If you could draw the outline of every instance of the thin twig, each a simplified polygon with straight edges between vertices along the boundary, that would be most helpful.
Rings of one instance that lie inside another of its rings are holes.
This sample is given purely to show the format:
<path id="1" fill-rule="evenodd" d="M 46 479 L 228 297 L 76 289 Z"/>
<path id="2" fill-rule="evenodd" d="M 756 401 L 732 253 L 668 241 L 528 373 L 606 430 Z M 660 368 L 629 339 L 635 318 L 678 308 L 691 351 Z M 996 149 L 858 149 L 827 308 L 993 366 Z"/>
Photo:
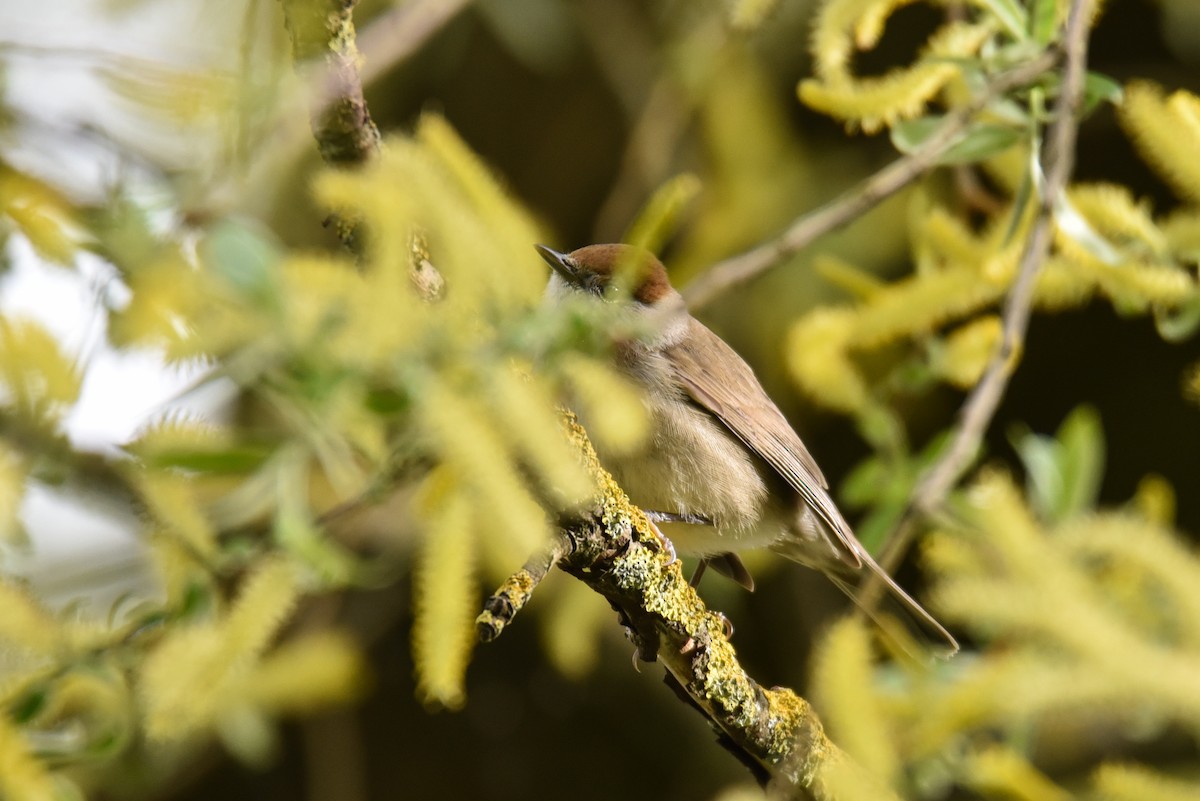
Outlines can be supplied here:
<path id="1" fill-rule="evenodd" d="M 1020 259 L 1016 278 L 1003 307 L 1001 340 L 981 379 L 963 404 L 952 441 L 941 457 L 928 470 L 914 491 L 909 507 L 879 560 L 886 571 L 892 571 L 903 558 L 915 530 L 915 516 L 931 514 L 941 507 L 951 489 L 972 461 L 1005 392 L 1028 328 L 1035 282 L 1048 253 L 1053 236 L 1054 212 L 1072 172 L 1078 128 L 1078 115 L 1083 95 L 1087 46 L 1087 21 L 1090 17 L 1091 0 L 1074 0 L 1069 13 L 1064 36 L 1065 71 L 1061 92 L 1055 111 L 1055 120 L 1048 133 L 1048 144 L 1041 156 L 1041 168 L 1046 177 L 1030 232 Z M 863 598 L 864 603 L 871 604 L 873 592 L 868 591 Z"/>
<path id="2" fill-rule="evenodd" d="M 974 101 L 950 114 L 937 130 L 915 151 L 894 161 L 835 200 L 798 218 L 778 237 L 743 253 L 716 263 L 681 292 L 692 310 L 704 306 L 733 286 L 743 283 L 769 270 L 822 236 L 849 223 L 934 168 L 944 153 L 958 142 L 978 113 L 996 98 L 1034 81 L 1057 63 L 1061 54 L 1059 50 L 1052 49 L 1025 63 L 997 76 Z"/>
<path id="3" fill-rule="evenodd" d="M 523 567 L 507 579 L 484 603 L 484 611 L 476 618 L 476 628 L 480 640 L 486 643 L 496 639 L 524 607 L 539 584 L 560 561 L 573 550 L 572 540 L 566 532 L 559 532 L 546 549 L 530 558 Z"/>

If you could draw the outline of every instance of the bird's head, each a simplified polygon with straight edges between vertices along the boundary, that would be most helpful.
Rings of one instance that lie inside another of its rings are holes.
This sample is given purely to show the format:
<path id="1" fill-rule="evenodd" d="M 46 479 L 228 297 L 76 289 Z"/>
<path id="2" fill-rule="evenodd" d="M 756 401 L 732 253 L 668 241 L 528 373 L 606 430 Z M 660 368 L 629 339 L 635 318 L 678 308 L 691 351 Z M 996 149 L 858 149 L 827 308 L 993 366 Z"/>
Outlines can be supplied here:
<path id="1" fill-rule="evenodd" d="M 559 294 L 566 289 L 590 293 L 602 298 L 618 276 L 629 276 L 630 296 L 635 303 L 652 308 L 675 305 L 680 297 L 670 284 L 666 271 L 661 262 L 649 251 L 625 244 L 598 244 L 580 248 L 569 253 L 561 253 L 542 245 L 535 246 L 539 254 L 552 267 L 551 288 Z"/>

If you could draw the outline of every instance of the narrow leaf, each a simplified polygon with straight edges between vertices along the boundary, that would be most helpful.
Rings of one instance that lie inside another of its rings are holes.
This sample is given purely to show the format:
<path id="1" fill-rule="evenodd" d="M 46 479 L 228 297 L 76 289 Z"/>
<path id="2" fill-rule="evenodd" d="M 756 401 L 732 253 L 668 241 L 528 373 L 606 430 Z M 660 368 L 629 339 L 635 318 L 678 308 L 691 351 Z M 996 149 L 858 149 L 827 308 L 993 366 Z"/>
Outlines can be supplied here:
<path id="1" fill-rule="evenodd" d="M 1017 41 L 1025 41 L 1028 37 L 1029 18 L 1026 11 L 1017 0 L 980 0 L 981 4 L 998 20 L 1009 34 Z"/>

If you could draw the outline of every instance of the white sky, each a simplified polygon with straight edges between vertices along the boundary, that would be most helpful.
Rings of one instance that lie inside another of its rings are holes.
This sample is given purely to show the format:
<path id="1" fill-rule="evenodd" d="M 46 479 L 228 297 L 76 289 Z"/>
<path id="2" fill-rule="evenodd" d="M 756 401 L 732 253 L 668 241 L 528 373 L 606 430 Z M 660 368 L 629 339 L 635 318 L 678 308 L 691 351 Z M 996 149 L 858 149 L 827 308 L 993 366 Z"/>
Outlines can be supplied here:
<path id="1" fill-rule="evenodd" d="M 0 131 L 0 159 L 58 185 L 78 199 L 98 200 L 118 177 L 129 178 L 131 166 L 117 155 L 118 150 L 82 132 L 99 131 L 120 142 L 146 133 L 129 104 L 122 102 L 98 74 L 98 67 L 132 64 L 131 58 L 181 66 L 223 65 L 235 51 L 216 20 L 241 20 L 246 0 L 163 0 L 122 4 L 97 0 L 53 0 L 34 4 L 23 0 L 0 0 L 0 55 L 5 69 L 0 80 L 4 106 L 20 111 L 17 127 Z M 64 421 L 64 432 L 79 449 L 113 452 L 166 410 L 182 408 L 206 417 L 217 414 L 229 396 L 222 388 L 177 398 L 201 373 L 202 367 L 168 367 L 156 352 L 118 352 L 106 345 L 104 299 L 119 303 L 126 290 L 113 268 L 98 258 L 83 254 L 74 270 L 43 262 L 22 237 L 12 236 L 6 254 L 12 268 L 0 275 L 0 314 L 6 318 L 31 317 L 49 329 L 85 371 L 81 397 Z M 99 615 L 120 591 L 149 588 L 143 550 L 136 536 L 138 522 L 132 510 L 98 509 L 37 485 L 25 496 L 21 514 L 33 546 L 32 551 L 0 553 L 0 571 L 25 575 L 56 606 L 84 590 Z M 170 164 L 195 158 L 198 143 L 184 134 L 163 137 L 160 131 L 144 143 L 157 160 Z M 187 40 L 164 35 L 164 31 L 187 32 Z"/>

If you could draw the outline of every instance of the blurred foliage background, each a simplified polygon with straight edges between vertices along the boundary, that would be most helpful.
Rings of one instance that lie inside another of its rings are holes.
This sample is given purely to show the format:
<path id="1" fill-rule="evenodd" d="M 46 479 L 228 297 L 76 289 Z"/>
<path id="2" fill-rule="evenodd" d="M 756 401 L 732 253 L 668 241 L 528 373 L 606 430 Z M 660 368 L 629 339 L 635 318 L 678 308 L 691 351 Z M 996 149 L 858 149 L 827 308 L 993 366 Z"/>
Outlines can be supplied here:
<path id="1" fill-rule="evenodd" d="M 564 249 L 651 231 L 678 287 L 768 237 L 889 161 L 906 134 L 868 135 L 799 101 L 800 82 L 827 74 L 812 0 L 626 2 L 622 0 L 364 0 L 355 11 L 369 109 L 389 138 L 384 155 L 361 172 L 332 173 L 320 164 L 307 117 L 323 86 L 318 67 L 293 68 L 281 4 L 264 0 L 74 0 L 43 8 L 0 0 L 0 204 L 5 260 L 0 282 L 0 535 L 5 539 L 0 590 L 0 798 L 393 798 L 761 798 L 742 768 L 646 666 L 639 673 L 610 610 L 578 584 L 554 574 L 501 642 L 469 652 L 470 623 L 485 592 L 538 546 L 556 508 L 580 501 L 588 487 L 553 428 L 556 397 L 612 409 L 599 436 L 636 448 L 639 404 L 602 359 L 617 330 L 595 310 L 542 308 L 535 240 Z M 834 740 L 910 798 L 1192 798 L 1198 790 L 1200 568 L 1189 537 L 1200 531 L 1200 352 L 1196 349 L 1200 116 L 1199 86 L 1200 14 L 1191 0 L 1108 0 L 1091 36 L 1090 69 L 1125 87 L 1123 104 L 1099 101 L 1082 126 L 1071 206 L 1084 228 L 1060 233 L 1017 373 L 986 439 L 985 468 L 898 575 L 971 642 L 952 663 L 922 668 L 880 652 L 821 577 L 765 556 L 750 560 L 760 585 L 752 596 L 712 579 L 703 594 L 736 623 L 738 652 L 760 683 L 789 685 L 817 702 Z M 990 352 L 1020 233 L 1029 114 L 999 118 L 1012 136 L 964 169 L 943 169 L 755 281 L 723 294 L 699 315 L 748 359 L 816 455 L 865 542 L 879 546 Z M 854 56 L 854 73 L 873 77 L 915 61 L 947 18 L 980 22 L 989 46 L 941 57 L 978 66 L 1034 52 L 1000 22 L 1015 12 L 1054 20 L 1067 3 L 982 0 L 970 3 L 836 2 L 842 13 L 887 18 L 877 45 Z M 112 362 L 147 358 L 177 389 L 148 403 Z M 362 260 L 341 250 L 330 215 L 364 226 Z M 438 301 L 409 280 L 427 258 L 447 282 Z M 972 86 L 950 80 L 940 100 L 959 105 Z M 91 545 L 84 535 L 98 527 L 125 533 Z"/>

